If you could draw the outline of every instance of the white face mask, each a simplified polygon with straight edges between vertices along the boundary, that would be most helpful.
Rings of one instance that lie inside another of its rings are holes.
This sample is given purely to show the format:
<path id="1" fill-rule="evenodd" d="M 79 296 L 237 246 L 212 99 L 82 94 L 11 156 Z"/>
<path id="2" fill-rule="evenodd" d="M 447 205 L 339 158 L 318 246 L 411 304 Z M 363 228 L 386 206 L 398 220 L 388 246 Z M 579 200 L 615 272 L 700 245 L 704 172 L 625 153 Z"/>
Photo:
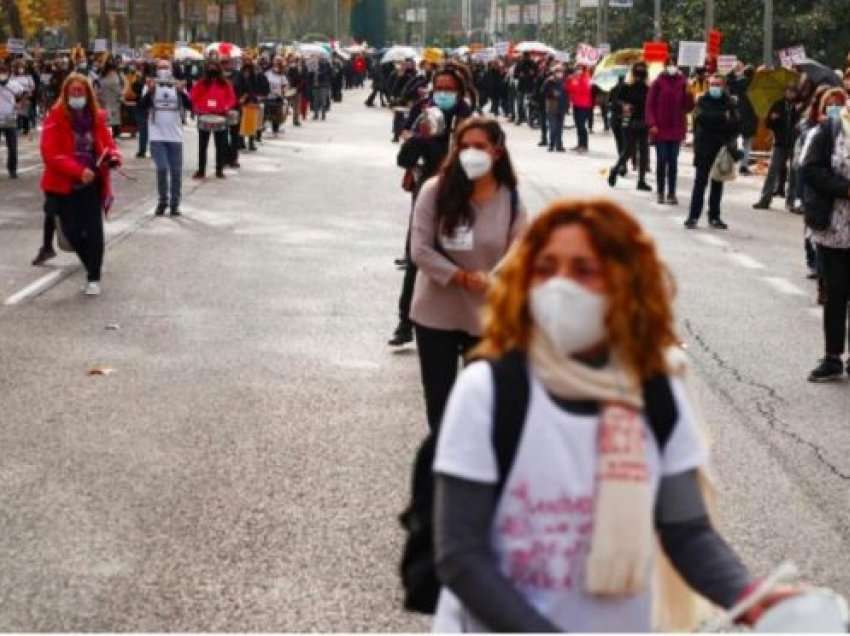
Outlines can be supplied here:
<path id="1" fill-rule="evenodd" d="M 157 78 L 162 81 L 169 81 L 172 77 L 172 73 L 170 69 L 157 69 Z"/>
<path id="2" fill-rule="evenodd" d="M 561 277 L 554 277 L 548 281 L 532 290 L 530 296 L 530 313 L 536 324 L 546 335 L 559 352 L 566 357 L 586 351 L 604 341 L 607 336 L 606 320 L 607 308 L 607 298 L 592 292 L 571 280 Z"/>
<path id="3" fill-rule="evenodd" d="M 678 72 L 678 67 L 676 66 L 671 65 L 666 67 L 666 72 L 670 75 L 676 75 Z"/>
<path id="4" fill-rule="evenodd" d="M 474 181 L 481 178 L 490 172 L 493 164 L 493 160 L 490 154 L 482 150 L 473 148 L 469 148 L 459 153 L 459 160 L 464 171 L 468 179 Z"/>
<path id="5" fill-rule="evenodd" d="M 83 109 L 86 105 L 87 101 L 86 97 L 70 97 L 68 101 L 71 108 L 78 111 Z"/>

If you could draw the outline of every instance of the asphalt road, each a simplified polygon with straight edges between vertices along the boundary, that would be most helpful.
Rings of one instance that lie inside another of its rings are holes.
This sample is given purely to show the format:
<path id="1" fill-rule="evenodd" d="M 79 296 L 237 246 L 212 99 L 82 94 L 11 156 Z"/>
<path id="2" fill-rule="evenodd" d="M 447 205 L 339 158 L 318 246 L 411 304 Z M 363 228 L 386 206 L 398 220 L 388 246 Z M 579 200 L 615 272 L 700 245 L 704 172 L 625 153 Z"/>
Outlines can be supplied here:
<path id="1" fill-rule="evenodd" d="M 396 517 L 406 501 L 411 457 L 426 425 L 414 349 L 392 352 L 384 345 L 395 324 L 400 275 L 391 263 L 402 251 L 408 212 L 389 132 L 390 114 L 362 106 L 365 94 L 354 92 L 322 122 L 310 123 L 242 158 L 243 169 L 224 181 L 188 182 L 182 219 L 153 219 L 153 174 L 149 162 L 129 158 L 127 170 L 138 181 L 121 181 L 100 299 L 80 296 L 81 274 L 67 255 L 43 270 L 28 266 L 39 243 L 41 217 L 36 146 L 24 143 L 25 171 L 17 183 L 0 176 L 0 304 L 0 343 L 0 630 L 7 631 L 366 631 L 420 631 L 429 622 L 402 612 L 396 572 L 401 536 Z M 720 494 L 720 525 L 756 573 L 764 573 L 786 557 L 796 561 L 809 579 L 850 593 L 846 556 L 850 543 L 850 385 L 811 386 L 804 379 L 823 349 L 814 286 L 804 278 L 801 219 L 781 211 L 755 212 L 759 179 L 739 180 L 728 188 L 724 209 L 730 232 L 681 229 L 693 171 L 683 164 L 680 208 L 659 207 L 627 178 L 612 193 L 602 173 L 613 161 L 613 140 L 597 131 L 588 156 L 551 155 L 536 147 L 535 132 L 509 126 L 509 146 L 521 178 L 522 200 L 535 212 L 557 196 L 611 195 L 638 215 L 657 241 L 677 280 L 679 330 L 693 358 L 695 384 L 711 434 Z M 186 176 L 195 168 L 195 134 L 187 131 Z M 109 376 L 88 376 L 90 368 L 115 369 Z M 121 145 L 131 157 L 133 141 Z"/>

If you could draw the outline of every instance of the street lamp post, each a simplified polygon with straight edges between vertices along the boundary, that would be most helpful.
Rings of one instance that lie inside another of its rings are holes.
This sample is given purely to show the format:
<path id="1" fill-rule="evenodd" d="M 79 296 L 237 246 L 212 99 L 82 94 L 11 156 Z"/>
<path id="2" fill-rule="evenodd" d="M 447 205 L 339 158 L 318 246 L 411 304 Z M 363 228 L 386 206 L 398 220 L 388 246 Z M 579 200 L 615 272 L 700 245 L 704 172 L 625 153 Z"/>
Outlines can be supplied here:
<path id="1" fill-rule="evenodd" d="M 764 21 L 764 40 L 763 61 L 764 65 L 769 67 L 773 66 L 773 21 L 773 0 L 765 0 Z"/>
<path id="2" fill-rule="evenodd" d="M 662 37 L 661 9 L 661 0 L 654 0 L 654 37 L 655 41 L 661 41 Z"/>
<path id="3" fill-rule="evenodd" d="M 708 35 L 714 27 L 715 17 L 715 0 L 705 0 L 705 22 L 706 40 L 707 42 Z"/>

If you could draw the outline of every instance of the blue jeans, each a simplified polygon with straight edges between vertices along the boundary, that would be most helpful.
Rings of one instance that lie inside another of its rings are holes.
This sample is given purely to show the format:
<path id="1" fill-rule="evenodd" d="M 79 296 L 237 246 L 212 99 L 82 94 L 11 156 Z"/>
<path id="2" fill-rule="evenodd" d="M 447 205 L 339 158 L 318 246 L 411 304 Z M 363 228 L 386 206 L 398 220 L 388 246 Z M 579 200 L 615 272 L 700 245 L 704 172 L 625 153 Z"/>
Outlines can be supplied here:
<path id="1" fill-rule="evenodd" d="M 158 195 L 160 204 L 169 203 L 172 210 L 178 207 L 181 197 L 183 154 L 183 144 L 179 142 L 173 142 L 151 141 L 150 146 L 151 155 L 156 166 Z M 169 195 L 169 176 L 170 178 L 170 198 Z"/>
<path id="2" fill-rule="evenodd" d="M 588 123 L 594 110 L 586 108 L 573 107 L 573 115 L 577 133 L 577 146 L 581 148 L 587 149 L 589 144 L 588 137 Z"/>
<path id="3" fill-rule="evenodd" d="M 675 196 L 677 188 L 677 175 L 678 161 L 681 143 L 673 141 L 656 141 L 656 145 L 657 165 L 656 169 L 657 183 L 657 191 L 660 196 L 667 192 L 668 195 Z"/>

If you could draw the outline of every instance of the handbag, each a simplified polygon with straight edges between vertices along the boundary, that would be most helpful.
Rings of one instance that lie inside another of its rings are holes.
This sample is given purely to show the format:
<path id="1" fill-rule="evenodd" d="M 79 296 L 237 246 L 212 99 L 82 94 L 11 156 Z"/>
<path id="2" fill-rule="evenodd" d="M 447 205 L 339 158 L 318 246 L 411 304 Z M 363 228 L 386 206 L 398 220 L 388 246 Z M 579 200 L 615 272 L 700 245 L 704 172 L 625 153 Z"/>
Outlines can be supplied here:
<path id="1" fill-rule="evenodd" d="M 413 169 L 407 169 L 403 176 L 401 187 L 406 192 L 411 193 L 415 190 L 416 184 L 416 175 Z"/>
<path id="2" fill-rule="evenodd" d="M 715 181 L 722 182 L 729 182 L 735 180 L 737 175 L 736 162 L 734 157 L 728 146 L 723 146 L 714 161 L 710 174 L 710 178 Z"/>

